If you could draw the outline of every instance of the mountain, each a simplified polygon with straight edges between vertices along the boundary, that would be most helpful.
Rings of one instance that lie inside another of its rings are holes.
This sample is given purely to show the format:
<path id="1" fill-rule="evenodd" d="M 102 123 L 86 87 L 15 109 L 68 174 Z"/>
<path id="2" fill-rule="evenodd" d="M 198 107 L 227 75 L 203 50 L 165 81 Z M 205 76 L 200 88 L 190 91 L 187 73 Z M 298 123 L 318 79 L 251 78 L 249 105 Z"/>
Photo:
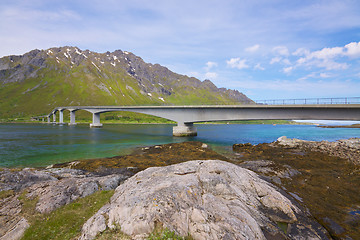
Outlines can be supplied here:
<path id="1" fill-rule="evenodd" d="M 118 50 L 112 52 L 98 53 L 87 50 L 83 51 L 76 47 L 60 47 L 43 50 L 34 50 L 20 56 L 7 56 L 0 59 L 0 118 L 25 116 L 45 114 L 58 106 L 83 105 L 177 105 L 200 104 L 228 104 L 232 102 L 247 102 L 251 100 L 239 91 L 222 88 L 218 88 L 209 80 L 201 81 L 195 78 L 175 73 L 158 64 L 145 63 L 141 58 L 129 52 Z"/>

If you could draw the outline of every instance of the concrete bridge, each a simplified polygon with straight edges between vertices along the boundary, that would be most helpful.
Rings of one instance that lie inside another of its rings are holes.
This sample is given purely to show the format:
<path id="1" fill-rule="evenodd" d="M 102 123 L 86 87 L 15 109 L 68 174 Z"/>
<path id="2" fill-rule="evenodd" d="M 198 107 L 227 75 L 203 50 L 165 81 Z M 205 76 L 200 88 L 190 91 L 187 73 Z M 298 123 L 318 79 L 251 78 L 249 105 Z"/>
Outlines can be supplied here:
<path id="1" fill-rule="evenodd" d="M 120 111 L 127 111 L 140 113 L 157 116 L 177 122 L 177 126 L 173 126 L 173 136 L 197 136 L 197 130 L 192 123 L 208 121 L 221 121 L 244 120 L 356 120 L 360 121 L 360 104 L 355 104 L 347 103 L 345 104 L 277 104 L 273 105 L 259 104 L 227 105 L 186 106 L 79 106 L 57 107 L 49 114 L 44 116 L 34 117 L 37 119 L 43 119 L 47 118 L 47 122 L 51 124 L 51 117 L 53 117 L 53 122 L 56 122 L 56 113 L 59 112 L 59 124 L 64 124 L 63 113 L 67 109 L 70 113 L 70 121 L 69 125 L 75 125 L 75 112 L 79 110 L 84 110 L 93 113 L 91 127 L 102 127 L 100 120 L 100 113 Z"/>

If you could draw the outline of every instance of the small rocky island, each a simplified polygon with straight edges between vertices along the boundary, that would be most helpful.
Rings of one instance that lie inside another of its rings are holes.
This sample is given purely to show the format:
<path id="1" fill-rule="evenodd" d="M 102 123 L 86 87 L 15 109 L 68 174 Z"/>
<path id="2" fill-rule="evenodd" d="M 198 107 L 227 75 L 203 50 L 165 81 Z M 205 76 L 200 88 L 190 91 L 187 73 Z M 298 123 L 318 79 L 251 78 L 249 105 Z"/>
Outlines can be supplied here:
<path id="1" fill-rule="evenodd" d="M 281 137 L 275 143 L 254 145 L 248 144 L 237 144 L 233 145 L 234 153 L 226 157 L 213 151 L 205 144 L 198 142 L 177 143 L 141 148 L 130 155 L 101 159 L 87 160 L 55 165 L 42 169 L 0 169 L 0 239 L 35 239 L 52 227 L 48 237 L 64 225 L 69 224 L 74 228 L 73 233 L 62 233 L 62 239 L 120 239 L 145 239 L 160 229 L 165 230 L 188 239 L 360 239 L 359 227 L 360 223 L 360 169 L 359 162 L 360 139 L 351 139 L 334 142 L 313 142 Z M 60 225 L 60 214 L 68 214 Z M 80 213 L 82 208 L 86 213 Z M 73 217 L 75 222 L 71 223 Z"/>

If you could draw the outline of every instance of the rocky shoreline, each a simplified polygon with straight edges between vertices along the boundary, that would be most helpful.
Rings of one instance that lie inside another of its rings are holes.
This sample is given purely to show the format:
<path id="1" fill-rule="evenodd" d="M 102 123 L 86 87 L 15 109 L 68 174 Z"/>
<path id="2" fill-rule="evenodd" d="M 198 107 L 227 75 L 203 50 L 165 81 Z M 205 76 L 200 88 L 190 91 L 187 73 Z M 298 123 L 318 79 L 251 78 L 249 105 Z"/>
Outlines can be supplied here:
<path id="1" fill-rule="evenodd" d="M 243 161 L 239 165 L 252 170 L 265 177 L 271 182 L 285 190 L 310 210 L 311 213 L 318 222 L 326 228 L 333 238 L 338 239 L 360 239 L 360 196 L 359 192 L 360 186 L 360 168 L 358 155 L 360 139 L 349 139 L 332 142 L 324 141 L 320 142 L 306 141 L 281 137 L 275 142 L 268 144 L 250 145 L 252 144 L 236 144 L 233 146 L 234 150 L 238 155 L 238 160 Z"/>
<path id="2" fill-rule="evenodd" d="M 32 212 L 45 216 L 80 199 L 88 197 L 99 191 L 115 191 L 109 203 L 97 210 L 91 218 L 83 220 L 81 232 L 76 233 L 75 238 L 84 239 L 101 238 L 102 234 L 118 227 L 127 235 L 126 239 L 143 239 L 159 227 L 168 229 L 182 236 L 190 235 L 194 239 L 241 239 L 245 238 L 258 239 L 360 239 L 359 227 L 360 223 L 360 164 L 359 160 L 360 139 L 351 139 L 334 142 L 313 142 L 281 137 L 275 143 L 254 145 L 248 144 L 234 144 L 234 156 L 225 157 L 213 151 L 205 144 L 198 142 L 175 143 L 141 148 L 131 155 L 102 159 L 97 159 L 53 165 L 45 169 L 0 169 L 0 239 L 19 239 L 32 224 L 24 208 L 26 201 L 34 201 Z"/>

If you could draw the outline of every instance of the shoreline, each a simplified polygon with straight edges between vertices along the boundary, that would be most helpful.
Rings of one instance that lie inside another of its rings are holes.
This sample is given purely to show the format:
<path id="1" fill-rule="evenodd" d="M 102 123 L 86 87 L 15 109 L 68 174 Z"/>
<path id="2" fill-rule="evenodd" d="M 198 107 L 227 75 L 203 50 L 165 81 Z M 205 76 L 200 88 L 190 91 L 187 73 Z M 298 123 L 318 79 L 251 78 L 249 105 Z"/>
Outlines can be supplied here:
<path id="1" fill-rule="evenodd" d="M 341 157 L 332 155 L 331 149 L 338 153 L 340 148 L 346 152 L 353 145 L 357 152 L 360 148 L 360 139 L 354 138 L 332 142 L 323 141 L 319 142 L 290 139 L 283 137 L 272 143 L 263 143 L 255 145 L 249 144 L 233 144 L 233 155 L 229 156 L 222 155 L 213 150 L 206 144 L 199 142 L 188 142 L 157 145 L 137 148 L 130 154 L 123 156 L 82 160 L 63 163 L 41 168 L 28 168 L 0 169 L 0 175 L 8 174 L 10 183 L 0 186 L 5 187 L 13 186 L 14 189 L 27 187 L 28 181 L 46 181 L 51 180 L 51 176 L 55 176 L 59 182 L 66 182 L 71 179 L 76 179 L 77 184 L 83 184 L 81 179 L 93 182 L 92 178 L 111 183 L 112 176 L 119 176 L 115 179 L 126 179 L 153 167 L 159 169 L 176 164 L 186 164 L 194 160 L 201 160 L 205 161 L 216 159 L 230 163 L 255 172 L 268 182 L 287 192 L 288 196 L 302 206 L 308 208 L 317 221 L 327 230 L 332 237 L 341 238 L 349 236 L 356 240 L 360 235 L 357 231 L 352 230 L 351 226 L 357 222 L 357 212 L 360 212 L 356 205 L 360 201 L 359 194 L 353 189 L 360 189 L 360 183 L 358 177 L 360 170 L 360 163 L 354 166 L 354 161 L 345 160 L 346 154 Z M 23 178 L 22 182 L 12 182 L 12 174 L 19 174 L 23 172 L 27 177 Z M 49 201 L 44 199 L 42 205 L 46 209 L 55 209 L 54 200 Z M 46 187 L 33 185 L 38 186 L 36 191 L 41 200 Z M 7 195 L 12 196 L 17 191 L 11 190 Z M 117 184 L 111 186 L 115 187 L 123 181 L 117 180 Z M 64 187 L 59 188 L 53 188 L 63 192 Z M 180 175 L 192 174 L 191 171 Z M 54 192 L 58 195 L 66 194 Z"/>
<path id="2" fill-rule="evenodd" d="M 318 124 L 309 123 L 305 123 L 292 121 L 282 120 L 246 120 L 242 121 L 236 120 L 234 121 L 224 121 L 202 122 L 196 122 L 193 124 L 204 124 L 208 125 L 215 124 L 225 124 L 223 125 L 229 124 L 250 125 L 254 124 L 255 125 L 314 125 L 316 126 Z M 178 123 L 174 122 L 107 122 L 106 120 L 102 120 L 101 123 L 106 125 L 127 124 L 170 124 L 175 125 Z M 8 121 L 10 122 L 4 121 L 0 121 L 0 124 L 8 124 L 6 123 L 12 124 L 17 123 L 26 124 L 30 123 L 41 124 L 55 124 L 53 123 L 44 122 L 38 121 Z M 81 122 L 76 122 L 76 124 L 91 124 L 91 121 L 85 122 L 79 121 Z M 66 125 L 70 122 L 65 122 L 62 124 Z M 59 123 L 54 123 L 57 124 Z"/>

